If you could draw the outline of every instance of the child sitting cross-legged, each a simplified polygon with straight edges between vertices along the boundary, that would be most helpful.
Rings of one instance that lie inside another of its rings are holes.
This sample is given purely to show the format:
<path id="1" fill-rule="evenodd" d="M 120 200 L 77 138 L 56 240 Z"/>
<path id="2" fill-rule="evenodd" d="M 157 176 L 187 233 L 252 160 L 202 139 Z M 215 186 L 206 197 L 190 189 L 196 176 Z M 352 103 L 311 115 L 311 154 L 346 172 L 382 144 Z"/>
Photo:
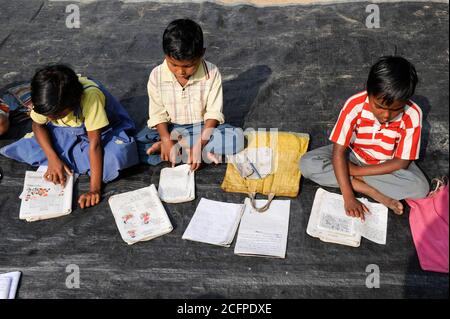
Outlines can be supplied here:
<path id="1" fill-rule="evenodd" d="M 408 198 L 423 198 L 429 193 L 429 185 L 427 179 L 414 162 L 419 157 L 422 123 L 422 113 L 420 107 L 410 100 L 414 93 L 418 79 L 414 66 L 404 58 L 396 56 L 381 57 L 372 67 L 368 77 L 366 91 L 356 94 L 348 99 L 342 109 L 330 137 L 333 144 L 310 151 L 301 158 L 300 163 L 302 175 L 321 185 L 331 187 L 339 187 L 344 198 L 346 213 L 351 216 L 363 218 L 368 211 L 366 206 L 355 198 L 355 192 L 364 194 L 383 204 L 398 214 L 403 214 L 404 208 L 400 200 Z"/>
<path id="2" fill-rule="evenodd" d="M 165 56 L 164 62 L 152 70 L 147 84 L 149 99 L 149 119 L 146 126 L 137 135 L 138 146 L 141 162 L 156 165 L 163 161 L 170 161 L 173 167 L 180 158 L 180 151 L 185 150 L 187 155 L 187 161 L 191 166 L 191 170 L 197 170 L 203 161 L 219 163 L 222 155 L 234 154 L 242 150 L 244 146 L 244 138 L 241 130 L 224 123 L 222 85 L 221 76 L 217 67 L 203 58 L 205 52 L 202 29 L 196 22 L 188 19 L 179 19 L 170 23 L 163 34 L 163 48 Z"/>

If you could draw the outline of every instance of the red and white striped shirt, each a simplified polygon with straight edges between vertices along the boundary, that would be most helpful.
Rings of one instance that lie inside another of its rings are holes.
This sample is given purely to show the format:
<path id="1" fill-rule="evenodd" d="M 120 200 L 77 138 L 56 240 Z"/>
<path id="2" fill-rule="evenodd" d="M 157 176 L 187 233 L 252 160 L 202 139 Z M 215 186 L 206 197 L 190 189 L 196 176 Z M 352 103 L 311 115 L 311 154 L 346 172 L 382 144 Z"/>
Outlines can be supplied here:
<path id="1" fill-rule="evenodd" d="M 378 164 L 391 159 L 396 158 L 407 160 L 416 160 L 419 156 L 421 138 L 422 118 L 422 112 L 418 105 L 411 101 L 408 101 L 403 112 L 389 122 L 381 125 L 369 108 L 368 100 L 368 93 L 364 91 L 353 96 L 348 99 L 341 111 L 338 119 L 330 136 L 330 140 L 335 143 L 345 146 L 350 147 L 358 159 L 364 163 L 369 164 Z"/>

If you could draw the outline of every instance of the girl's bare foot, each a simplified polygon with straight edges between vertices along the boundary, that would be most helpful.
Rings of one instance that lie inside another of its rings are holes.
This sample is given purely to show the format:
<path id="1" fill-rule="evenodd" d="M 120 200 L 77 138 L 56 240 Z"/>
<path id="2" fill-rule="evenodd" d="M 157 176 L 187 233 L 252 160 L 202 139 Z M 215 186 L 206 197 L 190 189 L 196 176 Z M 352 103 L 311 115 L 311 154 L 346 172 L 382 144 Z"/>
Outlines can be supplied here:
<path id="1" fill-rule="evenodd" d="M 155 142 L 151 147 L 147 149 L 146 153 L 149 155 L 151 155 L 151 154 L 159 152 L 161 150 L 161 146 L 162 142 L 160 140 L 159 142 Z"/>

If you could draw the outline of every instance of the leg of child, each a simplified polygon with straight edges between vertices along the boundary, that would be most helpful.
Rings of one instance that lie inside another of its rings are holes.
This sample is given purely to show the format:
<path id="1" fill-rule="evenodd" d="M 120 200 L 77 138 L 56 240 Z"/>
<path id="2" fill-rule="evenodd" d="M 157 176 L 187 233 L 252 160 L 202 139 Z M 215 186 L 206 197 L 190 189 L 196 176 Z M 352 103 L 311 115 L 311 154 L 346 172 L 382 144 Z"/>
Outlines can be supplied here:
<path id="1" fill-rule="evenodd" d="M 403 204 L 399 201 L 395 199 L 389 197 L 380 192 L 376 188 L 372 187 L 365 183 L 362 177 L 354 177 L 351 181 L 353 190 L 357 192 L 368 196 L 392 210 L 395 214 L 399 215 L 403 214 Z"/>
<path id="2" fill-rule="evenodd" d="M 369 176 L 362 177 L 362 180 L 371 187 L 381 190 L 386 194 L 395 199 L 400 200 L 410 198 L 422 198 L 426 197 L 430 190 L 428 180 L 419 168 L 414 162 L 411 162 L 408 168 L 395 171 L 389 174 Z"/>
<path id="3" fill-rule="evenodd" d="M 204 147 L 203 152 L 202 161 L 208 163 L 213 163 L 217 164 L 221 162 L 222 155 L 230 155 L 241 151 L 244 147 L 244 136 L 242 130 L 227 124 L 223 124 L 216 127 L 212 133 L 209 141 Z M 179 143 L 186 153 L 182 154 L 183 160 L 185 163 L 189 155 L 189 151 L 191 147 L 197 143 L 201 135 L 203 126 L 202 124 L 195 125 L 175 125 L 171 134 L 174 134 L 174 138 L 178 137 Z"/>
<path id="4" fill-rule="evenodd" d="M 141 162 L 152 165 L 157 165 L 162 162 L 161 157 L 157 154 L 160 150 L 160 137 L 158 131 L 155 129 L 151 129 L 145 126 L 136 136 L 137 143 L 139 156 Z"/>
<path id="5" fill-rule="evenodd" d="M 242 129 L 234 127 L 228 124 L 220 124 L 214 131 L 209 142 L 206 145 L 204 149 L 207 155 L 207 159 L 211 162 L 221 162 L 220 157 L 223 155 L 232 155 L 237 153 L 243 150 L 245 145 L 245 140 L 244 135 Z"/>
<path id="6" fill-rule="evenodd" d="M 303 176 L 323 186 L 330 187 L 334 187 L 338 188 L 339 186 L 334 173 L 332 162 L 332 155 L 333 145 L 328 145 L 304 154 L 300 162 L 300 169 Z M 370 185 L 365 182 L 366 177 L 362 178 L 352 178 L 352 186 L 355 191 L 370 197 L 391 209 L 397 214 L 403 214 L 403 206 L 400 201 L 384 194 L 390 194 L 389 192 L 385 192 L 385 188 L 381 187 L 375 187 Z M 349 160 L 358 165 L 361 165 L 354 155 L 350 153 Z M 378 190 L 383 190 L 383 193 L 382 193 Z"/>
<path id="7" fill-rule="evenodd" d="M 332 163 L 332 155 L 333 145 L 328 145 L 313 150 L 306 153 L 301 157 L 300 161 L 299 166 L 302 176 L 322 186 L 328 187 L 339 188 L 339 185 L 336 179 Z"/>

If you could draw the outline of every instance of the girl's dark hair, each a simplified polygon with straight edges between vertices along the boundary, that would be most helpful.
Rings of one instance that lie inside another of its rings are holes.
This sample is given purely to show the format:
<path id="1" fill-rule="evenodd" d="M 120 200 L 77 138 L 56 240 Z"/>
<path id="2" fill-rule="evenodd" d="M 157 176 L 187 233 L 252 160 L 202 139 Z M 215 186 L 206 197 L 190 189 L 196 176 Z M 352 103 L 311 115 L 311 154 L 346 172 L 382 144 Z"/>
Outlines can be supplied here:
<path id="1" fill-rule="evenodd" d="M 37 71 L 33 77 L 31 83 L 31 98 L 34 106 L 33 110 L 38 113 L 44 115 L 56 115 L 67 109 L 75 111 L 79 109 L 83 88 L 82 84 L 80 83 L 76 74 L 71 68 L 65 65 L 52 65 L 41 68 Z"/>
<path id="2" fill-rule="evenodd" d="M 177 60 L 193 60 L 203 56 L 203 33 L 201 27 L 195 22 L 189 19 L 179 19 L 171 22 L 164 31 L 163 38 L 163 49 L 165 54 Z"/>
<path id="3" fill-rule="evenodd" d="M 407 100 L 414 94 L 418 79 L 415 67 L 407 60 L 399 56 L 383 56 L 371 68 L 367 82 L 367 93 L 373 96 L 382 98 L 383 102 L 389 106 L 395 101 L 402 101 Z"/>

